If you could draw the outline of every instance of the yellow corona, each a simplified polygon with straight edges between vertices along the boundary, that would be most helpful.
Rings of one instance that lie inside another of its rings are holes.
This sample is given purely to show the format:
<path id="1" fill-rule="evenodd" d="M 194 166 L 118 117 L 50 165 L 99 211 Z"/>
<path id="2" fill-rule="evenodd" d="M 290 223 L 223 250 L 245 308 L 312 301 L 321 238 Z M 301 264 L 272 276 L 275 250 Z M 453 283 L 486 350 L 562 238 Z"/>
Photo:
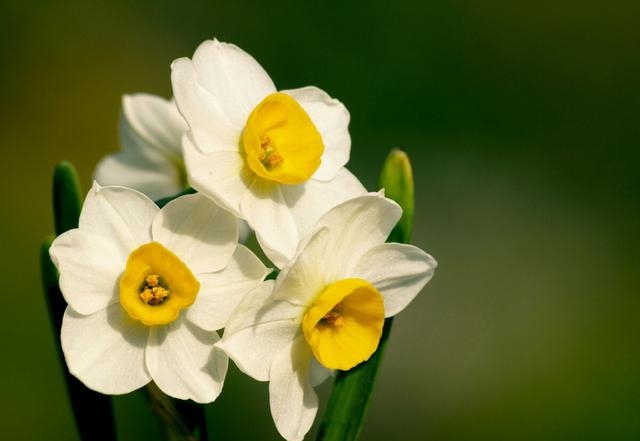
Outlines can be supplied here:
<path id="1" fill-rule="evenodd" d="M 377 348 L 382 332 L 384 321 L 384 302 L 381 293 L 372 285 L 363 279 L 351 278 L 337 281 L 327 286 L 315 299 L 304 315 L 302 322 L 302 331 L 316 358 L 324 366 L 330 369 L 347 370 L 368 359 Z"/>
<path id="2" fill-rule="evenodd" d="M 322 138 L 316 127 L 302 107 L 291 97 L 284 93 L 272 93 L 256 106 L 248 118 L 242 136 L 242 142 L 248 166 L 257 175 L 268 180 L 283 184 L 295 185 L 307 181 L 319 167 L 324 149 Z"/>
<path id="3" fill-rule="evenodd" d="M 152 242 L 143 245 L 131 252 L 128 258 L 125 271 L 119 281 L 120 295 L 120 303 L 130 316 L 148 326 L 169 324 L 177 318 L 181 310 L 193 304 L 200 288 L 200 284 L 191 271 L 177 256 L 158 242 Z"/>

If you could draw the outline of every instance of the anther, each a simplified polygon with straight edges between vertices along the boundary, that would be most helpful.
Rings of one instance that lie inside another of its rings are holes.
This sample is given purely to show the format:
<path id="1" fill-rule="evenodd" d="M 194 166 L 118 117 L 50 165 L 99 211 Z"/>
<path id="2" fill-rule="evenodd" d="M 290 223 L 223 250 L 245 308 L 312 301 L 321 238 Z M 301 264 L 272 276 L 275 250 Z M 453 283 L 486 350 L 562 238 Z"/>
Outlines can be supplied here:
<path id="1" fill-rule="evenodd" d="M 321 320 L 335 327 L 340 327 L 344 326 L 344 319 L 341 313 L 342 306 L 340 302 L 335 307 L 324 316 Z"/>
<path id="2" fill-rule="evenodd" d="M 139 295 L 141 300 L 146 304 L 153 306 L 163 303 L 170 295 L 170 291 L 164 287 L 160 286 L 159 276 L 155 274 L 150 274 L 145 279 Z"/>
<path id="3" fill-rule="evenodd" d="M 283 161 L 282 155 L 278 154 L 271 144 L 271 140 L 268 136 L 264 135 L 261 139 L 259 161 L 264 165 L 267 170 L 270 170 L 280 165 Z"/>

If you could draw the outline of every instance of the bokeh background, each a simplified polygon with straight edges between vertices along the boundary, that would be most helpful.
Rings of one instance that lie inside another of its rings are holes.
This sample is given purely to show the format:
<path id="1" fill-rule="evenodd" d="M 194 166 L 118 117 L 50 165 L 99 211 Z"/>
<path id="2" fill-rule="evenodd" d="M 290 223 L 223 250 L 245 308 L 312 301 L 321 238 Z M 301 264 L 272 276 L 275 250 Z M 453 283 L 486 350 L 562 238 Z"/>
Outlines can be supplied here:
<path id="1" fill-rule="evenodd" d="M 396 320 L 363 434 L 362 440 L 563 440 L 640 440 L 640 262 L 639 258 L 640 194 L 640 31 L 638 2 L 579 0 L 523 2 L 503 0 L 455 0 L 343 2 L 222 1 L 46 1 L 2 0 L 0 12 L 1 243 L 0 344 L 0 438 L 22 440 L 77 440 L 39 280 L 38 250 L 41 239 L 52 231 L 50 180 L 54 164 L 66 158 L 77 166 L 85 189 L 89 188 L 93 166 L 104 155 L 118 148 L 116 128 L 121 94 L 144 91 L 170 97 L 169 64 L 175 57 L 190 56 L 201 41 L 214 36 L 237 44 L 258 59 L 281 89 L 316 84 L 343 101 L 351 112 L 353 146 L 350 167 L 372 191 L 385 153 L 393 146 L 403 146 L 414 160 L 417 197 L 415 243 L 435 256 L 440 264 L 435 277 L 415 302 Z M 278 440 L 268 412 L 267 388 L 232 371 L 220 400 L 207 407 L 215 440 Z M 120 440 L 158 439 L 159 433 L 139 393 L 115 399 Z M 331 386 L 320 388 L 324 400 Z"/>

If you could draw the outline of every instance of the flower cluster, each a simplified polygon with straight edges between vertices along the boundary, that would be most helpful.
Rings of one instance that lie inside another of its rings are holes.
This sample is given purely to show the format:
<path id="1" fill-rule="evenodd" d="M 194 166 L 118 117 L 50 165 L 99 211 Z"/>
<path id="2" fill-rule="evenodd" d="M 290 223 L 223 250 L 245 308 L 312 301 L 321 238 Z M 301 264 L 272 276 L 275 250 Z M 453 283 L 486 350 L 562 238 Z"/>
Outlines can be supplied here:
<path id="1" fill-rule="evenodd" d="M 287 440 L 300 440 L 310 430 L 319 405 L 313 388 L 338 370 L 348 370 L 368 359 L 377 349 L 385 319 L 402 311 L 432 277 L 437 262 L 415 246 L 384 242 L 403 211 L 382 192 L 368 193 L 356 177 L 345 168 L 350 155 L 349 114 L 344 105 L 316 87 L 278 91 L 269 76 L 252 57 L 234 45 L 213 40 L 202 43 L 192 57 L 173 61 L 171 76 L 175 101 L 143 94 L 124 96 L 120 128 L 122 151 L 102 160 L 95 171 L 95 182 L 83 205 L 78 228 L 58 236 L 49 252 L 60 273 L 60 287 L 68 304 L 60 336 L 68 370 L 90 388 L 106 394 L 128 393 L 152 381 L 169 396 L 205 403 L 214 401 L 221 391 L 230 357 L 244 373 L 260 381 L 269 381 L 270 407 L 277 430 Z M 275 280 L 264 280 L 270 271 L 249 248 L 239 244 L 239 231 L 244 221 L 254 232 L 262 251 L 280 271 Z M 160 209 L 152 200 L 173 195 L 191 185 L 198 193 L 177 197 Z"/>

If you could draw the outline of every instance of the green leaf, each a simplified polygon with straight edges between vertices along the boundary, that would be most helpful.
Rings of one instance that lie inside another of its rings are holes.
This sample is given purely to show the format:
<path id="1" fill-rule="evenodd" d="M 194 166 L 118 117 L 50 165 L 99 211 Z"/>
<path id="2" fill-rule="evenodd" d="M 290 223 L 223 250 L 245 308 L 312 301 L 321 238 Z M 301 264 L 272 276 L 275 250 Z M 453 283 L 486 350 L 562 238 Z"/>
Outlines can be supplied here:
<path id="1" fill-rule="evenodd" d="M 77 173 L 75 169 L 71 163 L 64 161 L 58 164 L 54 172 L 53 181 L 53 206 L 55 231 L 58 236 L 68 230 L 73 229 L 78 227 L 78 222 L 83 200 Z"/>
<path id="2" fill-rule="evenodd" d="M 68 392 L 80 439 L 84 441 L 112 441 L 116 439 L 116 435 L 111 398 L 88 389 L 78 380 L 70 374 L 65 364 L 60 343 L 60 331 L 62 324 L 62 319 L 66 305 L 58 284 L 58 273 L 49 256 L 49 249 L 55 237 L 51 236 L 43 241 L 40 251 L 40 260 L 43 288 L 53 330 L 56 340 L 57 350 L 64 374 Z"/>
<path id="3" fill-rule="evenodd" d="M 353 441 L 357 439 L 361 431 L 375 381 L 392 325 L 393 319 L 388 317 L 385 322 L 382 335 L 376 352 L 365 362 L 348 371 L 338 371 L 330 399 L 317 437 L 317 441 Z M 413 222 L 414 202 L 414 189 L 412 168 L 408 156 L 402 150 L 394 149 L 389 154 L 384 164 L 380 179 L 380 187 L 385 188 L 386 196 L 396 201 L 403 209 L 403 215 L 399 222 L 390 235 L 388 241 L 407 243 L 411 235 Z"/>
<path id="4" fill-rule="evenodd" d="M 84 441 L 110 441 L 116 439 L 116 435 L 113 408 L 111 397 L 100 394 L 87 388 L 78 380 L 70 374 L 65 364 L 60 342 L 60 331 L 66 305 L 58 284 L 58 273 L 49 256 L 49 249 L 55 237 L 51 236 L 43 242 L 40 252 L 40 260 L 43 288 L 53 330 L 56 340 L 56 346 L 64 374 L 71 405 L 80 437 Z M 76 171 L 72 164 L 68 162 L 61 162 L 55 169 L 53 179 L 53 206 L 55 231 L 57 235 L 78 227 L 78 223 L 83 201 L 82 193 Z"/>

